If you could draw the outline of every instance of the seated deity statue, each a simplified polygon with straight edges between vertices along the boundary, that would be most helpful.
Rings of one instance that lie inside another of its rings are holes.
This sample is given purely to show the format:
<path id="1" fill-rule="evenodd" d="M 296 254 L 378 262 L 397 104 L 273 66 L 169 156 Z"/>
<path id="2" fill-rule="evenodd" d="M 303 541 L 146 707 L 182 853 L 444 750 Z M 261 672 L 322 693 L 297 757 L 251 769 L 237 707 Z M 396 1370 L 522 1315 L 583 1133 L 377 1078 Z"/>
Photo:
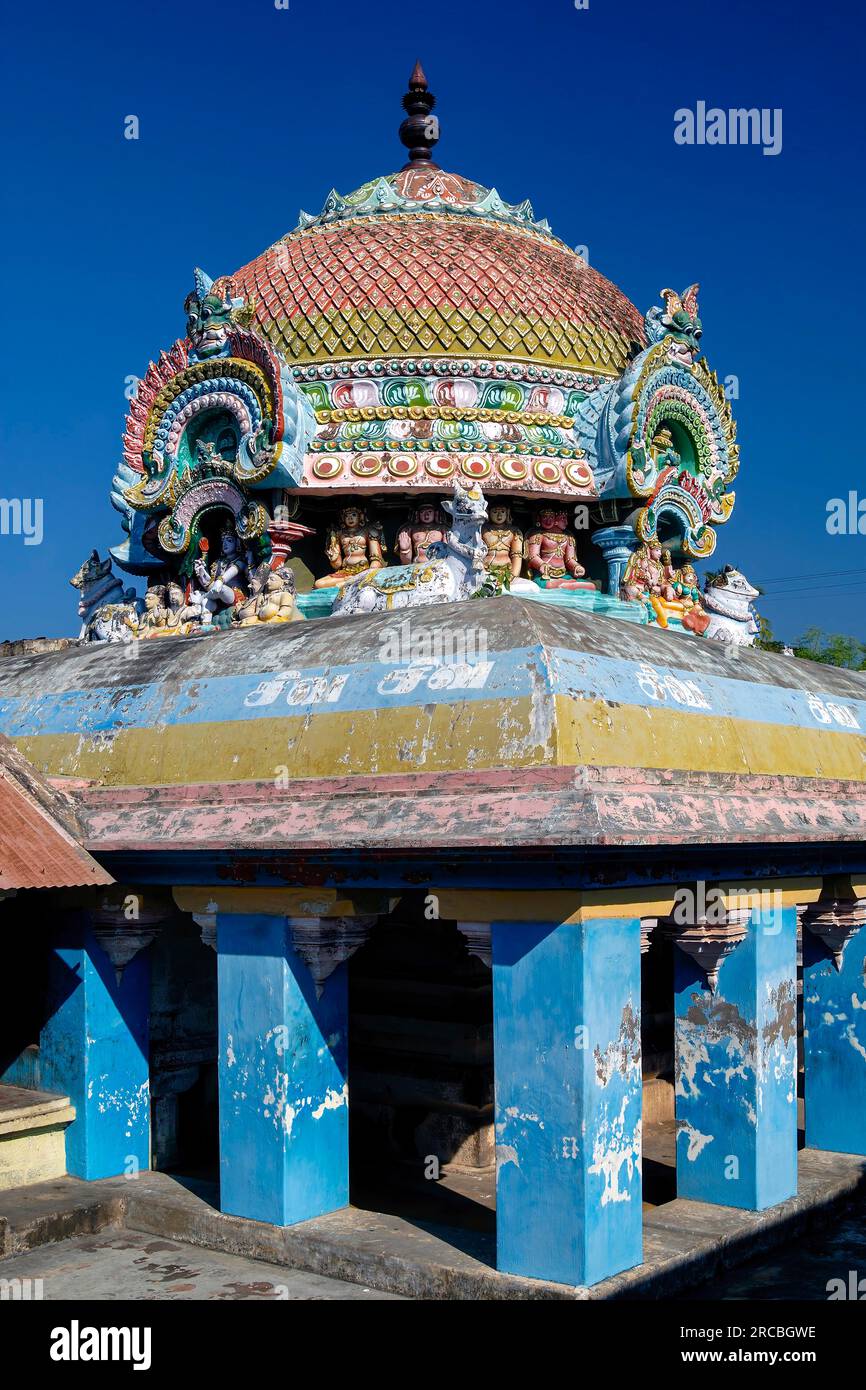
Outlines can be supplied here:
<path id="1" fill-rule="evenodd" d="M 242 586 L 246 577 L 246 565 L 239 540 L 232 525 L 227 523 L 220 536 L 220 555 L 211 565 L 207 565 L 208 541 L 203 537 L 199 543 L 201 554 L 194 564 L 195 576 L 199 587 L 190 593 L 189 602 L 198 614 L 202 626 L 211 626 L 215 615 L 244 601 L 246 595 Z"/>
<path id="2" fill-rule="evenodd" d="M 672 598 L 681 609 L 681 621 L 686 629 L 699 633 L 704 632 L 708 626 L 710 619 L 703 606 L 699 581 L 693 566 L 689 562 L 677 570 L 673 565 L 670 549 L 662 552 L 662 559 Z"/>
<path id="3" fill-rule="evenodd" d="M 343 508 L 339 514 L 338 523 L 328 530 L 326 544 L 326 555 L 332 567 L 332 573 L 315 581 L 314 588 L 341 587 L 350 580 L 367 571 L 383 568 L 385 564 L 385 549 L 380 524 L 367 521 L 366 511 L 355 505 L 350 505 Z"/>
<path id="4" fill-rule="evenodd" d="M 446 520 L 435 503 L 428 500 L 420 502 L 398 534 L 396 541 L 397 556 L 401 565 L 405 565 L 422 562 L 430 558 L 429 551 L 430 546 L 444 541 L 447 529 Z"/>
<path id="5" fill-rule="evenodd" d="M 144 597 L 144 612 L 139 622 L 139 635 L 144 637 L 152 635 L 165 629 L 168 611 L 166 585 L 156 584 L 150 586 L 147 590 Z"/>
<path id="6" fill-rule="evenodd" d="M 170 581 L 166 584 L 156 584 L 149 587 L 144 598 L 144 614 L 139 625 L 139 637 L 146 638 L 186 635 L 192 626 L 200 621 L 199 610 L 187 604 L 183 588 L 175 581 Z"/>
<path id="7" fill-rule="evenodd" d="M 510 588 L 512 580 L 520 577 L 524 550 L 524 538 L 522 530 L 513 523 L 510 507 L 505 503 L 494 501 L 489 504 L 489 521 L 482 527 L 481 536 L 486 549 L 486 554 L 482 562 L 485 568 L 494 578 L 500 588 Z"/>
<path id="8" fill-rule="evenodd" d="M 662 558 L 662 549 L 656 542 L 642 544 L 635 549 L 630 556 L 623 575 L 621 587 L 621 597 L 626 600 L 645 601 L 651 595 L 661 596 L 662 589 L 666 582 Z"/>
<path id="9" fill-rule="evenodd" d="M 678 469 L 681 463 L 681 457 L 674 447 L 673 437 L 667 426 L 662 426 L 653 437 L 650 444 L 648 458 L 645 441 L 636 439 L 631 446 L 631 469 L 635 482 L 642 487 L 663 470 L 670 468 Z"/>
<path id="10" fill-rule="evenodd" d="M 260 623 L 304 621 L 303 615 L 297 608 L 295 592 L 295 577 L 290 567 L 284 563 L 273 570 L 267 561 L 251 572 L 249 578 L 249 597 L 233 611 L 232 620 L 241 626 L 254 626 Z"/>
<path id="11" fill-rule="evenodd" d="M 663 550 L 657 540 L 641 544 L 630 556 L 621 584 L 621 597 L 626 600 L 646 603 L 660 627 L 667 628 L 671 617 L 678 618 L 684 627 L 695 632 L 703 631 L 708 621 L 701 606 L 696 584 L 692 586 L 688 575 L 695 576 L 691 566 L 686 566 L 681 572 L 674 568 L 670 550 Z M 694 586 L 697 598 L 691 593 Z"/>
<path id="12" fill-rule="evenodd" d="M 528 535 L 526 541 L 526 558 L 531 577 L 539 587 L 592 590 L 596 587 L 589 581 L 580 582 L 585 572 L 576 557 L 575 537 L 567 530 L 567 513 L 559 508 L 544 506 L 536 514 L 537 530 Z"/>

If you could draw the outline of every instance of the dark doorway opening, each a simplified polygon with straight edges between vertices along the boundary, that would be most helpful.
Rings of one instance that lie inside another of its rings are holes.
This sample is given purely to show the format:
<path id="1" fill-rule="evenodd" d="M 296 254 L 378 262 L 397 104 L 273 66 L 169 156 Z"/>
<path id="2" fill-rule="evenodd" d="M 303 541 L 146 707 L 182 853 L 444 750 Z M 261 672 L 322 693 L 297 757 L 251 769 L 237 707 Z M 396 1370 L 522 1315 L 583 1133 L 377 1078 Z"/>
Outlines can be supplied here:
<path id="1" fill-rule="evenodd" d="M 424 893 L 406 895 L 390 917 L 381 920 L 351 960 L 349 970 L 350 1183 L 352 1205 L 402 1216 L 413 1221 L 461 1226 L 493 1233 L 495 1190 L 493 1105 L 492 985 L 490 968 L 467 950 L 466 941 L 454 922 L 428 919 Z"/>
<path id="2" fill-rule="evenodd" d="M 217 1065 L 217 963 L 215 951 L 202 943 L 200 927 L 192 918 L 179 913 L 167 923 L 151 948 L 150 1064 L 152 1108 L 152 1166 L 181 1178 L 219 1182 L 219 1119 Z"/>

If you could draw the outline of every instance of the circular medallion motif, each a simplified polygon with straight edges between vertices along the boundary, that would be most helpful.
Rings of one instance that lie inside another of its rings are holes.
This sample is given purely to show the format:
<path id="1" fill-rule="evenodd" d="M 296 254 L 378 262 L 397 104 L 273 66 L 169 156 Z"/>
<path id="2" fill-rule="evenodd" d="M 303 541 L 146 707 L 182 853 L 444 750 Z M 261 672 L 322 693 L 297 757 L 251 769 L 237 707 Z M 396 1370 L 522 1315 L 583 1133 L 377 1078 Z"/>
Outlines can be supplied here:
<path id="1" fill-rule="evenodd" d="M 477 455 L 470 455 L 461 461 L 461 470 L 467 476 L 473 478 L 484 478 L 488 476 L 491 470 L 491 464 L 489 460 Z"/>
<path id="2" fill-rule="evenodd" d="M 404 455 L 400 455 L 388 461 L 388 470 L 393 476 L 400 477 L 405 477 L 410 476 L 416 472 L 418 465 L 418 460 Z"/>
<path id="3" fill-rule="evenodd" d="M 382 459 L 374 455 L 368 455 L 352 461 L 351 470 L 356 476 L 364 477 L 373 476 L 379 473 L 382 467 Z"/>
<path id="4" fill-rule="evenodd" d="M 561 478 L 561 470 L 559 466 L 551 461 L 545 460 L 536 460 L 533 467 L 533 471 L 536 477 L 541 481 L 548 484 L 554 484 L 559 482 Z"/>
<path id="5" fill-rule="evenodd" d="M 445 457 L 435 457 L 425 461 L 427 473 L 434 477 L 441 478 L 447 478 L 453 474 L 455 466 L 453 459 Z"/>
<path id="6" fill-rule="evenodd" d="M 510 481 L 522 481 L 526 479 L 527 473 L 527 464 L 520 459 L 512 458 L 507 458 L 498 463 L 500 474 L 506 479 Z"/>
<path id="7" fill-rule="evenodd" d="M 315 476 L 324 480 L 328 480 L 337 477 L 342 473 L 343 467 L 343 462 L 341 458 L 329 457 L 326 456 L 315 461 L 312 466 Z"/>
<path id="8" fill-rule="evenodd" d="M 565 472 L 568 479 L 575 487 L 591 487 L 593 481 L 591 471 L 585 462 L 575 460 L 566 464 Z"/>

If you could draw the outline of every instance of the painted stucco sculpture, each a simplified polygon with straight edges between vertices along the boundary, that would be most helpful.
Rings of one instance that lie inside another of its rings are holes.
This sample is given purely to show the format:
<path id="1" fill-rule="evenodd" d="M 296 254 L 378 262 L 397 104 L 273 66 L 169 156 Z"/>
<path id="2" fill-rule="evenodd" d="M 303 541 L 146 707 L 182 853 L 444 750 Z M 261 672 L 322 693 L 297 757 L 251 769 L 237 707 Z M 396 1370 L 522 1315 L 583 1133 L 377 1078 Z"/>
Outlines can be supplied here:
<path id="1" fill-rule="evenodd" d="M 481 489 L 477 487 L 465 489 L 455 482 L 453 498 L 443 499 L 442 505 L 452 520 L 444 541 L 429 545 L 427 561 L 409 565 L 373 570 L 343 586 L 333 610 L 335 615 L 425 606 L 430 604 L 461 600 L 475 596 L 489 580 L 483 562 L 487 550 L 481 538 L 482 523 L 487 519 L 487 506 Z"/>
<path id="2" fill-rule="evenodd" d="M 433 159 L 440 126 L 427 120 L 436 102 L 417 66 L 405 98 L 401 142 L 412 141 L 406 166 L 343 196 L 332 190 L 318 216 L 302 214 L 296 228 L 232 274 L 213 279 L 197 267 L 185 304 L 186 334 L 150 366 L 132 398 L 112 495 L 126 538 L 110 552 L 118 567 L 154 586 L 181 585 L 193 620 L 145 626 L 141 634 L 188 635 L 232 625 L 232 615 L 253 598 L 247 576 L 289 563 L 281 514 L 290 513 L 304 549 L 296 611 L 326 615 L 332 591 L 397 557 L 403 564 L 421 561 L 445 530 L 434 509 L 444 490 L 481 486 L 491 507 L 485 564 L 500 593 L 533 582 L 537 598 L 697 635 L 707 626 L 693 563 L 714 553 L 717 529 L 731 516 L 739 458 L 729 401 L 703 358 L 697 285 L 665 290 L 645 315 L 524 203 L 509 204 L 494 190 L 441 168 Z M 665 551 L 663 583 L 646 583 L 640 574 Z M 232 562 L 236 574 L 225 585 L 210 569 Z M 202 580 L 203 546 L 208 552 L 208 581 Z M 315 548 L 305 542 L 314 530 L 324 538 Z"/>
<path id="3" fill-rule="evenodd" d="M 120 579 L 112 573 L 111 557 L 102 560 L 94 549 L 89 557 L 70 579 L 71 585 L 80 591 L 78 613 L 82 623 L 78 639 L 85 642 L 129 642 L 137 635 L 142 604 L 132 589 L 124 587 Z"/>
<path id="4" fill-rule="evenodd" d="M 523 532 L 513 521 L 510 508 L 498 498 L 489 504 L 489 521 L 482 529 L 482 539 L 487 551 L 483 561 L 485 567 L 493 576 L 501 587 L 510 588 L 514 580 L 520 578 L 525 546 Z"/>
<path id="5" fill-rule="evenodd" d="M 704 604 L 709 613 L 709 623 L 705 634 L 709 639 L 740 646 L 753 646 L 759 627 L 753 604 L 759 593 L 738 570 L 729 565 L 715 579 L 707 582 L 704 594 Z"/>
<path id="6" fill-rule="evenodd" d="M 534 528 L 526 535 L 525 546 L 527 568 L 530 576 L 541 588 L 593 588 L 591 583 L 581 585 L 578 581 L 586 572 L 577 560 L 574 535 L 568 529 L 566 511 L 544 505 L 536 514 Z"/>
<path id="7" fill-rule="evenodd" d="M 447 519 L 440 511 L 438 505 L 429 499 L 422 499 L 398 534 L 396 544 L 397 557 L 403 565 L 428 560 L 431 546 L 445 539 Z"/>

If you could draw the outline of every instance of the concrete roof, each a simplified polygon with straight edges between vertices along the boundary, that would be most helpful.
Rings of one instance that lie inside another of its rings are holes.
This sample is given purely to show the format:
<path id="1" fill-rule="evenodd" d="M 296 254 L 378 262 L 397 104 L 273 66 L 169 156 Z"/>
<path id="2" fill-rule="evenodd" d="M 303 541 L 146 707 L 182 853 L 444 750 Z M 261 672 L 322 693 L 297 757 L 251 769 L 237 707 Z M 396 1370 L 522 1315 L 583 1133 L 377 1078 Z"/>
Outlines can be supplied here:
<path id="1" fill-rule="evenodd" d="M 91 647 L 0 662 L 0 726 L 45 774 L 88 781 L 77 800 L 89 847 L 100 850 L 259 848 L 429 848 L 511 845 L 858 842 L 866 841 L 866 676 L 758 651 L 730 654 L 722 645 L 510 597 L 364 617 L 350 617 L 113 647 Z M 461 645 L 475 643 L 473 662 L 460 664 Z M 425 660 L 425 642 L 440 658 L 450 653 L 458 660 Z"/>

